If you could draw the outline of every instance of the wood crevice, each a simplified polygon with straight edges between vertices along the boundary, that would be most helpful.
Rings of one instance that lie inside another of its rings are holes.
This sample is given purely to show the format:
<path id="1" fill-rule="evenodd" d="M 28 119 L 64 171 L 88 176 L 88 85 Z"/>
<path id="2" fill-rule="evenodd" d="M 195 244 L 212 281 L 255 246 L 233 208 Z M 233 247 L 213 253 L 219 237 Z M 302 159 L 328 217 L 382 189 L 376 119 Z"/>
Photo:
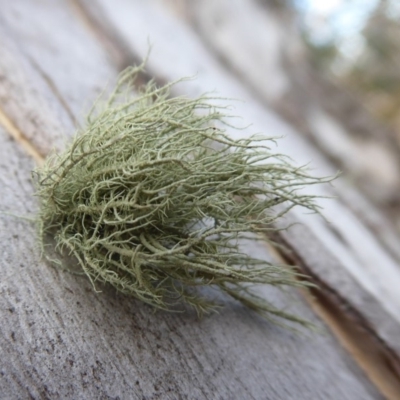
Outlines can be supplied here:
<path id="1" fill-rule="evenodd" d="M 356 361 L 370 379 L 387 399 L 396 400 L 400 398 L 400 357 L 377 333 L 371 326 L 361 312 L 353 306 L 334 289 L 313 272 L 302 258 L 283 237 L 279 235 L 273 240 L 289 250 L 275 249 L 274 253 L 287 264 L 296 266 L 300 271 L 308 276 L 310 281 L 318 287 L 312 288 L 307 292 L 303 292 L 306 299 L 313 309 L 326 324 L 345 349 Z"/>
<path id="2" fill-rule="evenodd" d="M 44 156 L 32 143 L 18 128 L 15 124 L 8 116 L 0 106 L 0 123 L 8 134 L 20 145 L 29 156 L 33 158 L 35 162 L 39 165 L 43 164 L 44 160 Z"/>
<path id="3" fill-rule="evenodd" d="M 48 86 L 51 91 L 64 109 L 65 109 L 66 113 L 71 120 L 74 126 L 78 126 L 78 121 L 75 116 L 73 112 L 69 106 L 67 101 L 62 95 L 56 85 L 50 77 L 40 66 L 33 58 L 26 54 L 25 54 L 32 66 L 36 71 L 42 78 Z"/>
<path id="4" fill-rule="evenodd" d="M 95 38 L 105 50 L 111 60 L 120 71 L 131 65 L 140 63 L 139 58 L 129 52 L 124 42 L 117 32 L 109 26 L 107 30 L 102 29 L 101 25 L 97 23 L 97 18 L 100 18 L 105 24 L 108 20 L 102 17 L 101 10 L 96 10 L 97 15 L 90 14 L 81 0 L 71 0 L 69 4 L 73 12 L 82 23 Z"/>
<path id="5" fill-rule="evenodd" d="M 139 65 L 143 61 L 139 55 L 135 54 L 123 38 L 108 20 L 107 16 L 104 15 L 104 11 L 99 7 L 94 11 L 93 7 L 89 7 L 85 4 L 85 0 L 71 0 L 70 4 L 74 12 L 103 47 L 117 69 L 121 71 L 130 66 Z M 160 86 L 164 86 L 168 81 L 159 76 L 154 76 L 144 70 L 139 72 L 137 79 L 133 84 L 138 88 L 152 80 L 156 82 Z M 149 42 L 149 48 L 151 47 Z"/>

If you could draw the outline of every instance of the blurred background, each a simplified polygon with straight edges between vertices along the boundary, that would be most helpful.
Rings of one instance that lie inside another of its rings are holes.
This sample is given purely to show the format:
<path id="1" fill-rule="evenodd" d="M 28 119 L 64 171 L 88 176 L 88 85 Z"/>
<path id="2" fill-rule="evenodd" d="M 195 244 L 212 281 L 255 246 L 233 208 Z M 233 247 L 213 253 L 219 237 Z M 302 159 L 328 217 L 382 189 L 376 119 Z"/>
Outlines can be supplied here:
<path id="1" fill-rule="evenodd" d="M 400 230 L 400 193 L 398 184 L 399 180 L 400 136 L 400 2 L 396 0 L 294 0 L 284 5 L 288 13 L 292 12 L 303 38 L 307 51 L 308 62 L 324 79 L 329 80 L 350 99 L 360 111 L 351 112 L 351 105 L 338 111 L 337 117 L 353 140 L 357 137 L 368 142 L 372 136 L 380 143 L 375 151 L 364 153 L 365 163 L 371 174 L 371 179 L 380 180 L 384 186 L 384 195 L 380 198 L 378 187 L 370 189 L 373 199 L 380 201 L 383 209 L 394 221 L 396 228 Z M 361 143 L 360 150 L 364 149 Z"/>
<path id="2" fill-rule="evenodd" d="M 393 0 L 330 0 L 326 1 L 306 0 L 297 0 L 287 4 L 288 8 L 294 9 L 297 13 L 296 18 L 308 51 L 309 62 L 325 79 L 329 79 L 351 98 L 371 117 L 369 122 L 365 117 L 365 129 L 354 121 L 354 125 L 349 125 L 349 134 L 366 137 L 368 131 L 374 132 L 377 137 L 384 136 L 381 140 L 391 144 L 396 151 L 391 157 L 399 157 L 400 129 L 400 23 L 400 2 Z M 397 184 L 399 170 L 390 159 L 391 155 L 382 153 L 382 160 L 371 157 L 370 164 L 378 170 L 382 167 L 381 175 L 386 174 L 387 186 L 383 200 L 383 205 L 388 213 L 392 213 L 396 220 L 397 229 L 399 229 L 399 192 Z M 337 114 L 346 125 L 345 119 L 355 120 L 354 115 L 347 115 L 343 109 L 343 114 Z M 390 170 L 382 169 L 386 161 L 393 164 Z M 382 182 L 385 182 L 385 176 L 381 176 Z M 394 175 L 388 180 L 389 174 Z"/>
<path id="3" fill-rule="evenodd" d="M 294 0 L 281 3 L 282 9 L 291 14 L 302 35 L 308 67 L 336 86 L 349 99 L 347 104 L 343 98 L 342 104 L 333 104 L 334 97 L 330 97 L 330 91 L 326 90 L 321 96 L 326 96 L 328 108 L 330 99 L 332 108 L 336 109 L 336 117 L 353 142 L 364 141 L 360 146 L 360 153 L 364 153 L 365 171 L 370 173 L 365 177 L 382 184 L 383 193 L 376 187 L 366 188 L 375 201 L 379 201 L 389 216 L 394 217 L 396 228 L 400 230 L 400 193 L 399 189 L 400 125 L 400 2 L 396 0 Z M 371 145 L 376 141 L 375 150 L 368 145 L 371 140 Z M 350 169 L 355 176 L 358 171 Z"/>

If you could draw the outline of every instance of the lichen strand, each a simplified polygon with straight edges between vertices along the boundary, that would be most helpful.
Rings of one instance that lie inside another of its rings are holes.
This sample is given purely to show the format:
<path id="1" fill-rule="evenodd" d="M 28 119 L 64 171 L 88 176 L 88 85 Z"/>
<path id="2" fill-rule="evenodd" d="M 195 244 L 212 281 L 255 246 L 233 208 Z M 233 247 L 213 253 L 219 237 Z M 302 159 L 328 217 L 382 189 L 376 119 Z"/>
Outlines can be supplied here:
<path id="1" fill-rule="evenodd" d="M 252 286 L 262 284 L 303 287 L 308 284 L 293 269 L 254 258 L 240 250 L 241 237 L 268 233 L 274 230 L 273 223 L 297 204 L 317 212 L 313 198 L 296 189 L 321 181 L 307 175 L 302 168 L 293 168 L 283 156 L 273 154 L 264 145 L 268 139 L 254 136 L 249 139 L 233 140 L 224 133 L 223 109 L 213 105 L 207 96 L 194 99 L 169 97 L 169 85 L 159 88 L 151 82 L 136 96 L 132 96 L 132 86 L 139 69 L 131 68 L 123 73 L 115 90 L 107 101 L 97 102 L 84 130 L 78 134 L 63 153 L 50 155 L 44 166 L 36 171 L 37 196 L 40 200 L 41 237 L 50 232 L 54 233 L 58 253 L 72 253 L 94 286 L 98 282 L 111 284 L 120 292 L 133 296 L 159 309 L 179 310 L 185 302 L 201 313 L 215 309 L 219 305 L 196 290 L 201 286 L 208 285 L 218 288 L 269 318 L 279 317 L 301 323 L 305 321 L 276 308 L 266 300 L 252 293 Z"/>

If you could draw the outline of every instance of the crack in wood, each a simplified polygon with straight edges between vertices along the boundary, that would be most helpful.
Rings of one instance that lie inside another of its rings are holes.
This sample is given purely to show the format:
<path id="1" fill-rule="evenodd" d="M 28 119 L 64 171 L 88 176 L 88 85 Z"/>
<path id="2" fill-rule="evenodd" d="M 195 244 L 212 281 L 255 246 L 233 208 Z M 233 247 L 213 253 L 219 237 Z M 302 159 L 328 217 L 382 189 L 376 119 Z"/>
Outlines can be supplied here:
<path id="1" fill-rule="evenodd" d="M 43 79 L 46 83 L 52 92 L 65 110 L 68 116 L 71 120 L 74 125 L 78 127 L 78 121 L 75 116 L 68 104 L 68 103 L 62 95 L 56 85 L 46 72 L 45 72 L 35 60 L 27 54 L 25 55 L 33 67 Z"/>
<path id="2" fill-rule="evenodd" d="M 71 0 L 70 5 L 77 16 L 104 48 L 108 54 L 111 60 L 120 71 L 130 66 L 141 64 L 143 61 L 139 55 L 135 54 L 122 37 L 103 14 L 103 10 L 85 6 L 85 0 Z M 168 81 L 160 77 L 151 75 L 145 71 L 140 71 L 138 77 L 134 84 L 136 89 L 152 80 L 156 82 L 160 86 L 164 86 Z"/>
<path id="3" fill-rule="evenodd" d="M 24 149 L 27 154 L 33 158 L 38 165 L 42 165 L 44 161 L 44 156 L 40 152 L 24 135 L 17 127 L 14 123 L 4 112 L 0 107 L 0 125 L 2 125 L 7 133 Z"/>
<path id="4" fill-rule="evenodd" d="M 273 240 L 289 250 L 287 251 L 269 246 L 270 250 L 277 258 L 290 265 L 296 266 L 300 271 L 308 276 L 310 281 L 318 287 L 312 288 L 307 292 L 303 291 L 303 295 L 312 308 L 327 325 L 341 344 L 352 356 L 370 379 L 387 399 L 396 400 L 400 398 L 400 358 L 397 354 L 375 331 L 361 313 L 354 307 L 334 289 L 326 283 L 311 270 L 303 259 L 281 235 L 277 235 Z"/>
<path id="5" fill-rule="evenodd" d="M 111 31 L 106 33 L 103 29 L 100 29 L 99 24 L 96 23 L 96 19 L 102 17 L 99 15 L 94 16 L 86 12 L 85 8 L 82 4 L 80 0 L 72 0 L 68 3 L 74 13 L 88 30 L 100 43 L 105 49 L 113 63 L 117 66 L 118 69 L 122 70 L 131 65 L 136 63 L 137 65 L 139 59 L 129 54 L 122 39 L 115 31 Z M 107 21 L 103 17 L 102 20 Z M 99 10 L 96 11 L 100 14 Z"/>

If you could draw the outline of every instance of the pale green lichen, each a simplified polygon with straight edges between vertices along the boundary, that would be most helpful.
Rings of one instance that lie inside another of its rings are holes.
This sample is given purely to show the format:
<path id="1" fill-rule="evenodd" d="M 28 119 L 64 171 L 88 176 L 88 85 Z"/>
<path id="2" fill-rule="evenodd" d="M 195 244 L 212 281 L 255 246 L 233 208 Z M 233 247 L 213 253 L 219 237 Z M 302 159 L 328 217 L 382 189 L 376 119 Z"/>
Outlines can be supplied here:
<path id="1" fill-rule="evenodd" d="M 262 284 L 302 287 L 307 285 L 302 276 L 289 267 L 254 258 L 240 250 L 239 243 L 243 236 L 266 234 L 275 231 L 274 222 L 294 206 L 302 206 L 317 212 L 313 197 L 297 190 L 321 180 L 309 176 L 302 168 L 295 168 L 282 156 L 274 154 L 263 145 L 269 139 L 258 137 L 234 141 L 226 135 L 223 128 L 223 109 L 212 104 L 207 96 L 194 99 L 169 97 L 169 85 L 159 88 L 151 82 L 135 97 L 132 93 L 132 84 L 140 68 L 126 70 L 121 76 L 118 85 L 106 103 L 98 102 L 88 119 L 87 126 L 74 139 L 64 152 L 52 155 L 37 171 L 37 193 L 40 203 L 41 236 L 53 232 L 60 254 L 66 251 L 74 256 L 82 269 L 94 285 L 98 282 L 110 284 L 120 292 L 133 296 L 157 308 L 173 311 L 186 302 L 200 313 L 214 309 L 218 305 L 196 289 L 211 284 L 267 317 L 278 317 L 305 324 L 302 319 L 278 309 L 252 292 L 251 285 Z"/>

